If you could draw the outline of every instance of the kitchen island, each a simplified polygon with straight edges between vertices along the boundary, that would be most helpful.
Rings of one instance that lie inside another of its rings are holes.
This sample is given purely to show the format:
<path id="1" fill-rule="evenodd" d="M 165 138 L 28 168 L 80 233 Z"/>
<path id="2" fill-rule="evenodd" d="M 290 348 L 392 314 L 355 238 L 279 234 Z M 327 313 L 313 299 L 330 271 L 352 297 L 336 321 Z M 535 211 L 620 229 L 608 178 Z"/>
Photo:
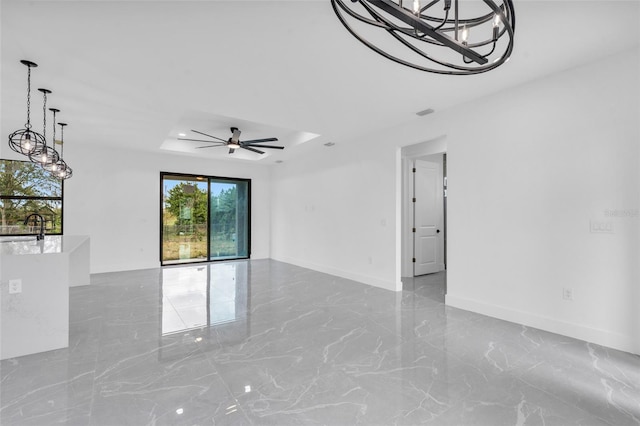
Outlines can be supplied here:
<path id="1" fill-rule="evenodd" d="M 42 240 L 37 242 L 35 237 L 0 238 L 0 359 L 4 359 L 68 347 L 69 337 L 69 287 L 89 285 L 89 268 L 90 242 L 88 236 L 47 236 Z"/>

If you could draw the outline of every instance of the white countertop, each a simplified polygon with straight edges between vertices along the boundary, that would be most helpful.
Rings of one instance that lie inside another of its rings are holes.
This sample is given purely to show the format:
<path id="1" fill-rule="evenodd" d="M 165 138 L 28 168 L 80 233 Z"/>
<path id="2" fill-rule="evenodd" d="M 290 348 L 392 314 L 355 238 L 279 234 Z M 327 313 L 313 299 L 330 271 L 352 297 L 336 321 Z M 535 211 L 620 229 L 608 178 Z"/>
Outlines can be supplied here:
<path id="1" fill-rule="evenodd" d="M 4 256 L 19 255 L 57 254 L 62 253 L 68 253 L 74 250 L 83 242 L 88 239 L 88 236 L 68 236 L 47 236 L 41 241 L 37 241 L 35 236 L 31 237 L 26 237 L 22 236 L 16 237 L 0 237 L 0 255 Z"/>

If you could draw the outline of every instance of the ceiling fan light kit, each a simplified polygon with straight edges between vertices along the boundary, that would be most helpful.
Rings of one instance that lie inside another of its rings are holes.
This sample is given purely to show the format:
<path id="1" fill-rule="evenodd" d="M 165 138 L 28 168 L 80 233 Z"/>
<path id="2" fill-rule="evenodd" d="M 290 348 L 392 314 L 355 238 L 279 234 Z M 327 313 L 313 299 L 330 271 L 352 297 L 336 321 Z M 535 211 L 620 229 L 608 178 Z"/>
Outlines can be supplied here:
<path id="1" fill-rule="evenodd" d="M 507 62 L 513 50 L 515 25 L 515 13 L 512 0 L 463 2 L 464 6 L 460 6 L 457 0 L 331 0 L 334 11 L 340 21 L 353 36 L 368 47 L 386 58 L 406 66 L 428 72 L 451 75 L 469 75 L 482 73 L 493 69 Z"/>
<path id="2" fill-rule="evenodd" d="M 37 89 L 43 94 L 43 133 L 41 134 L 31 130 L 30 115 L 31 69 L 39 66 L 35 63 L 28 60 L 19 61 L 28 68 L 27 89 L 27 122 L 24 129 L 20 129 L 10 134 L 8 143 L 10 148 L 17 153 L 27 156 L 31 162 L 39 165 L 49 172 L 54 178 L 62 180 L 72 177 L 72 170 L 62 158 L 62 156 L 55 148 L 56 141 L 55 137 L 56 115 L 61 110 L 54 108 L 50 108 L 53 114 L 53 141 L 51 146 L 47 143 L 46 136 L 46 114 L 47 94 L 53 93 L 49 90 L 44 88 Z M 63 127 L 67 124 L 65 123 L 58 123 Z M 62 144 L 62 140 L 58 143 Z"/>
<path id="3" fill-rule="evenodd" d="M 209 140 L 186 138 L 177 138 L 180 140 L 196 142 L 209 144 L 210 145 L 199 146 L 195 149 L 200 149 L 225 146 L 229 148 L 228 154 L 233 154 L 236 149 L 245 149 L 260 154 L 264 154 L 265 152 L 256 148 L 284 149 L 284 146 L 264 145 L 266 143 L 278 141 L 275 137 L 259 139 L 247 140 L 244 141 L 240 140 L 241 131 L 236 127 L 230 127 L 232 136 L 226 140 L 197 130 L 190 130 L 193 132 L 213 139 L 214 140 Z"/>

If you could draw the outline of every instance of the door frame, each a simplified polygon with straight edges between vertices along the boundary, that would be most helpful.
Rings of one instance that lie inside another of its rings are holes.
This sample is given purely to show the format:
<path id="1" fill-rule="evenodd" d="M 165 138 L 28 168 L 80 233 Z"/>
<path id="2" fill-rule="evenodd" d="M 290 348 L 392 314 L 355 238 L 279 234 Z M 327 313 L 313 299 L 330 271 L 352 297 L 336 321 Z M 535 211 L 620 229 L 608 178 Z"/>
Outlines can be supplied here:
<path id="1" fill-rule="evenodd" d="M 405 146 L 401 148 L 400 162 L 401 196 L 399 197 L 401 218 L 400 235 L 400 278 L 405 277 L 413 277 L 413 237 L 412 226 L 413 220 L 411 215 L 413 208 L 412 204 L 413 190 L 412 161 L 416 158 L 431 155 L 440 154 L 445 155 L 445 159 L 448 163 L 450 159 L 447 153 L 447 135 L 442 135 L 433 139 L 419 143 Z M 448 258 L 447 254 L 448 246 L 447 198 L 445 197 L 443 205 L 444 211 L 444 224 L 445 244 L 444 261 L 446 270 Z M 447 177 L 447 167 L 443 163 L 443 171 Z"/>

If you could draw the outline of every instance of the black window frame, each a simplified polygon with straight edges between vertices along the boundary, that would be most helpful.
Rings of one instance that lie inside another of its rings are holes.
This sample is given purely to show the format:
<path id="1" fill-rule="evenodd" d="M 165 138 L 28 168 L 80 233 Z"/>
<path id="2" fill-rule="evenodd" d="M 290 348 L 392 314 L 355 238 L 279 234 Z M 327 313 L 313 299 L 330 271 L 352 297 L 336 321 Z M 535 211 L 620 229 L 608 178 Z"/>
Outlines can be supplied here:
<path id="1" fill-rule="evenodd" d="M 60 228 L 59 232 L 46 232 L 45 228 L 46 235 L 53 235 L 57 236 L 64 235 L 64 180 L 60 180 L 60 197 L 36 196 L 24 196 L 6 195 L 0 194 L 0 200 L 4 200 L 47 201 L 60 201 Z M 32 233 L 4 233 L 0 226 L 0 237 L 28 236 L 35 235 Z M 8 161 L 33 165 L 34 169 L 40 166 L 29 161 L 12 159 L 0 159 L 3 162 Z M 44 174 L 50 173 L 47 170 L 41 169 Z"/>

